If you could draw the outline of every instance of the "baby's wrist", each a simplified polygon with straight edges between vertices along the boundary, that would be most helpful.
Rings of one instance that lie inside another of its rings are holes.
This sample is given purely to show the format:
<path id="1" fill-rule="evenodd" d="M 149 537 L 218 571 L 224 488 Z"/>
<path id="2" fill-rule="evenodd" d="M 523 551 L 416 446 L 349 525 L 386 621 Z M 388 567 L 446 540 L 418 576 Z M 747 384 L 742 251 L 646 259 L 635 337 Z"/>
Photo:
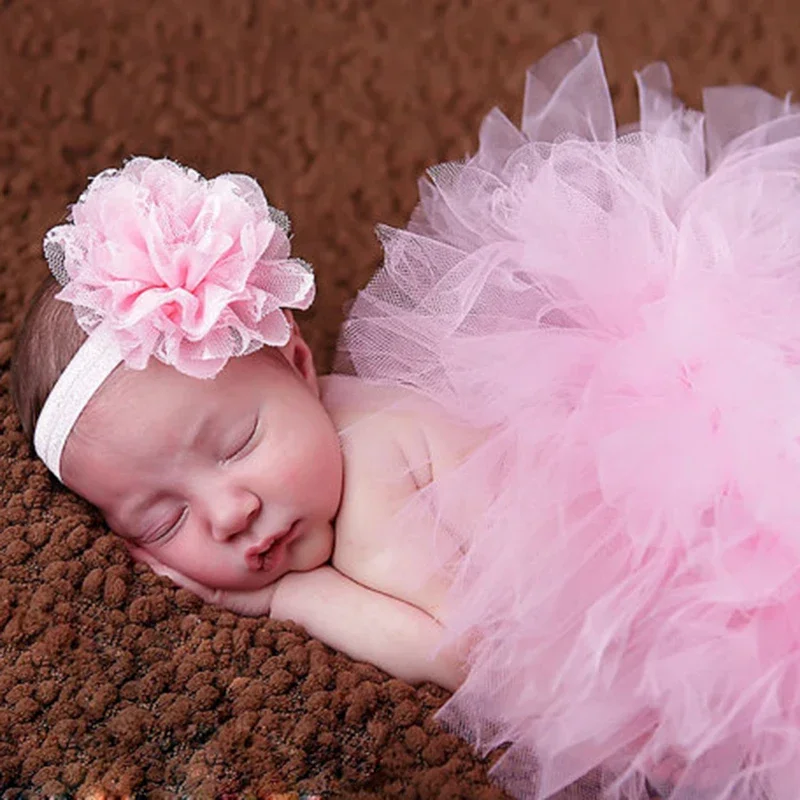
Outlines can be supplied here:
<path id="1" fill-rule="evenodd" d="M 307 573 L 289 572 L 270 585 L 271 595 L 269 614 L 270 618 L 283 621 L 288 620 L 297 621 L 297 604 L 294 600 L 298 597 L 298 592 L 302 591 L 301 586 Z"/>

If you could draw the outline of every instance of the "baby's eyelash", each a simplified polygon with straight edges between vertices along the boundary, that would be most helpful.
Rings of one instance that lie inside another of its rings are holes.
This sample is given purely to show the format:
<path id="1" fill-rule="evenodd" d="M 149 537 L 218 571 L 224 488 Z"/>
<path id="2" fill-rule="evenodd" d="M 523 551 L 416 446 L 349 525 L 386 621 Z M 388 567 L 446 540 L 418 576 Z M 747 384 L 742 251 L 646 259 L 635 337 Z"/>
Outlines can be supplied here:
<path id="1" fill-rule="evenodd" d="M 176 531 L 185 518 L 189 508 L 185 508 L 177 519 L 167 527 L 158 531 L 153 537 L 151 541 L 163 543 L 168 536 Z"/>
<path id="2" fill-rule="evenodd" d="M 236 448 L 232 454 L 224 459 L 226 462 L 231 460 L 242 454 L 255 438 L 257 431 L 258 433 L 260 417 L 257 416 L 251 429 L 245 440 L 238 446 Z"/>

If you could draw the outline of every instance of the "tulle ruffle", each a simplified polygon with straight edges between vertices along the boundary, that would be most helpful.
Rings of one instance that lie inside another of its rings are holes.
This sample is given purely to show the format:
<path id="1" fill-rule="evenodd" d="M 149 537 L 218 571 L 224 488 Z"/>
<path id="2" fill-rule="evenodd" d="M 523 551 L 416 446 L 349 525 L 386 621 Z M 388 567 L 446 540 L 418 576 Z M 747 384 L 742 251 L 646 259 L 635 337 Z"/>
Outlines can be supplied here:
<path id="1" fill-rule="evenodd" d="M 462 532 L 467 544 L 455 567 L 443 549 L 429 567 L 453 571 L 447 615 L 448 641 L 472 640 L 468 678 L 438 717 L 483 752 L 512 743 L 492 774 L 516 796 L 541 800 L 593 770 L 609 798 L 643 798 L 646 781 L 675 800 L 796 800 L 800 778 L 800 115 L 796 107 L 749 86 L 706 90 L 703 113 L 688 110 L 673 96 L 668 69 L 657 63 L 637 74 L 641 111 L 638 125 L 618 131 L 596 40 L 587 34 L 554 50 L 529 71 L 520 130 L 496 110 L 485 117 L 477 155 L 462 163 L 440 165 L 420 184 L 421 201 L 406 230 L 380 229 L 386 262 L 352 307 L 340 341 L 340 366 L 372 382 L 415 388 L 469 423 L 495 432 L 461 467 L 431 484 L 416 502 L 450 510 L 490 486 L 492 500 Z"/>

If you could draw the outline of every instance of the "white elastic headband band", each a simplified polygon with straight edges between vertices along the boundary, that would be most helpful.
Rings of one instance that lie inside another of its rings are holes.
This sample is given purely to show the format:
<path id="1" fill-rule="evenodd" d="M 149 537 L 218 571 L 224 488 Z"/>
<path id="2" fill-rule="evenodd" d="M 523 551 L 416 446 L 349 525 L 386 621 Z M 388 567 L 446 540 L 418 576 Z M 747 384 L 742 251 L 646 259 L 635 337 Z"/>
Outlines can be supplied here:
<path id="1" fill-rule="evenodd" d="M 92 332 L 78 350 L 61 375 L 47 398 L 37 421 L 34 436 L 34 446 L 37 454 L 54 475 L 61 481 L 61 459 L 63 450 L 68 437 L 83 410 L 105 380 L 122 360 L 121 351 L 110 331 L 101 325 Z"/>

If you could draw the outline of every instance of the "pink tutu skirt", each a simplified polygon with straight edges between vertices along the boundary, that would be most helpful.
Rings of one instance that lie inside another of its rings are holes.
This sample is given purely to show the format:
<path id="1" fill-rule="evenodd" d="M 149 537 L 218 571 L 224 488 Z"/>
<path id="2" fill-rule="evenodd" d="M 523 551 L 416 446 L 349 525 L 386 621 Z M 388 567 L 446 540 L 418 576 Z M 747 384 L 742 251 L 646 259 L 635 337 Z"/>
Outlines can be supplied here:
<path id="1" fill-rule="evenodd" d="M 474 158 L 433 168 L 407 230 L 379 229 L 386 262 L 353 304 L 341 338 L 339 364 L 372 383 L 406 386 L 433 399 L 457 418 L 493 432 L 458 469 L 433 481 L 416 501 L 447 510 L 489 490 L 490 501 L 465 527 L 458 559 L 445 546 L 432 548 L 431 570 L 450 570 L 452 582 L 445 615 L 448 642 L 471 641 L 467 680 L 440 712 L 439 720 L 485 753 L 502 744 L 511 745 L 493 769 L 494 778 L 519 798 L 549 798 L 591 771 L 609 799 L 646 797 L 648 784 L 674 800 L 798 800 L 800 787 L 800 109 L 753 87 L 706 90 L 703 113 L 686 109 L 672 94 L 668 69 L 657 63 L 638 73 L 641 122 L 619 131 L 596 40 L 587 35 L 560 46 L 529 71 L 520 130 L 495 109 L 485 118 Z"/>

